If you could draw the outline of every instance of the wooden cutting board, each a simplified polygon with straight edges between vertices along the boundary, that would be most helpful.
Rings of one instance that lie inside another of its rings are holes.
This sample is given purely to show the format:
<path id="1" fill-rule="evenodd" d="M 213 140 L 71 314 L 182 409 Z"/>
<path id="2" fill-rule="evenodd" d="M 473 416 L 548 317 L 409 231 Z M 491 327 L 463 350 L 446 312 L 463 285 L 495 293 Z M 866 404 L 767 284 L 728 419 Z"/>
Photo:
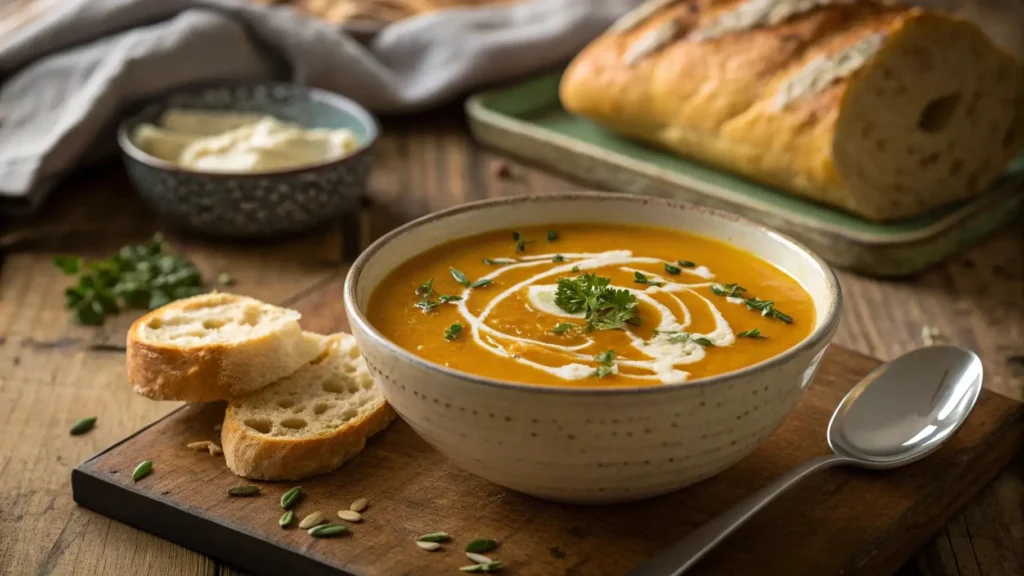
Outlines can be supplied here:
<path id="1" fill-rule="evenodd" d="M 770 440 L 746 459 L 720 475 L 679 492 L 645 502 L 611 506 L 574 506 L 545 502 L 501 488 L 453 467 L 400 421 L 369 443 L 364 452 L 340 471 L 301 482 L 308 495 L 296 509 L 296 519 L 319 509 L 336 520 L 335 513 L 361 496 L 371 500 L 362 523 L 351 525 L 351 535 L 318 541 L 297 528 L 280 529 L 279 497 L 296 483 L 259 483 L 263 493 L 253 498 L 229 498 L 227 488 L 246 483 L 229 472 L 220 457 L 185 449 L 188 442 L 218 438 L 223 404 L 186 406 L 78 466 L 71 475 L 74 498 L 80 505 L 257 574 L 306 574 L 403 575 L 458 574 L 457 568 L 470 563 L 461 551 L 471 538 L 493 538 L 502 544 L 489 556 L 506 562 L 505 575 L 619 575 L 797 464 L 828 452 L 824 438 L 829 416 L 844 394 L 879 361 L 834 346 L 824 357 L 819 374 L 802 401 Z M 903 469 L 881 472 L 846 469 L 826 470 L 806 480 L 754 518 L 701 563 L 695 575 L 890 575 L 1011 459 L 1024 443 L 1024 405 L 984 390 L 969 420 L 939 453 Z M 443 530 L 455 538 L 443 551 L 425 552 L 412 543 L 417 535 Z M 130 481 L 136 463 L 152 459 L 154 472 L 137 483 Z"/>

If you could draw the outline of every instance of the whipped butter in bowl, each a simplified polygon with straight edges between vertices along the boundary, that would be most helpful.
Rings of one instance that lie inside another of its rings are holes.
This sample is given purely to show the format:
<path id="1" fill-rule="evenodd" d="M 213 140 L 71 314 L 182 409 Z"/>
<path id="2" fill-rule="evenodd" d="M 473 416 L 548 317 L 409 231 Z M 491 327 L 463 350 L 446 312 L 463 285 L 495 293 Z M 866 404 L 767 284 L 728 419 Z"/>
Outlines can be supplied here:
<path id="1" fill-rule="evenodd" d="M 357 103 L 340 95 L 307 86 L 273 82 L 186 88 L 146 103 L 123 119 L 117 133 L 127 172 L 140 197 L 163 219 L 175 225 L 208 235 L 235 238 L 256 238 L 301 232 L 328 222 L 354 218 L 374 161 L 374 147 L 380 129 L 373 115 Z"/>
<path id="2" fill-rule="evenodd" d="M 144 123 L 137 126 L 132 139 L 136 146 L 150 155 L 187 169 L 223 173 L 255 173 L 285 170 L 312 165 L 341 158 L 355 151 L 359 145 L 354 133 L 349 129 L 308 128 L 267 115 L 209 110 L 169 109 L 163 115 L 160 126 Z"/>

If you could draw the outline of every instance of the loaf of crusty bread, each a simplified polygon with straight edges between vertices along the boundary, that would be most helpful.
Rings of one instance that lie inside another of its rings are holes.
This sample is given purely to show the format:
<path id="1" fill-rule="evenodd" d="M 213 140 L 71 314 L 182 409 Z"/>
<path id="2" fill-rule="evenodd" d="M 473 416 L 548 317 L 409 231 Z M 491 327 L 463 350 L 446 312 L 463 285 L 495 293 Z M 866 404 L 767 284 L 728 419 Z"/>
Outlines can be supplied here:
<path id="1" fill-rule="evenodd" d="M 151 399 L 202 402 L 225 400 L 260 389 L 295 371 L 317 356 L 321 348 L 319 340 L 301 331 L 298 312 L 270 305 L 251 298 L 224 293 L 211 293 L 176 301 L 146 314 L 133 323 L 127 337 L 127 372 L 136 392 Z"/>
<path id="2" fill-rule="evenodd" d="M 845 0 L 653 0 L 626 15 L 579 54 L 563 76 L 560 91 L 565 108 L 620 133 L 875 221 L 907 217 L 983 192 L 1024 147 L 1024 66 L 1013 57 L 994 47 L 973 24 L 945 15 L 919 9 Z"/>
<path id="3" fill-rule="evenodd" d="M 336 469 L 363 449 L 366 439 L 387 427 L 396 416 L 375 385 L 351 335 L 341 333 L 320 338 L 322 353 L 294 373 L 259 391 L 230 401 L 222 427 L 222 445 L 228 467 L 239 476 L 261 480 L 296 480 Z"/>

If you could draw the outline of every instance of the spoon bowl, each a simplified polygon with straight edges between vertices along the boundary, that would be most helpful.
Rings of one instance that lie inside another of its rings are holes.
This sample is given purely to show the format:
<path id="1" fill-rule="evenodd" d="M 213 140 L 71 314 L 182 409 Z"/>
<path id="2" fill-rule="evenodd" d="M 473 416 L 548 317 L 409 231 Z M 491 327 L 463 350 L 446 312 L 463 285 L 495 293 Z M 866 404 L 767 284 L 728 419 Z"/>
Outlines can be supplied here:
<path id="1" fill-rule="evenodd" d="M 828 428 L 828 443 L 834 452 L 857 461 L 860 466 L 877 469 L 888 469 L 911 463 L 935 451 L 962 424 L 981 392 L 983 371 L 980 359 L 971 351 L 952 346 L 934 346 L 915 350 L 881 366 L 868 375 L 846 395 L 833 415 Z"/>
<path id="2" fill-rule="evenodd" d="M 835 411 L 828 427 L 827 440 L 834 453 L 806 462 L 735 505 L 726 512 L 629 572 L 627 576 L 679 576 L 690 568 L 719 543 L 761 509 L 804 477 L 819 470 L 842 464 L 848 464 L 873 469 L 887 469 L 907 465 L 937 450 L 967 418 L 981 391 L 983 372 L 980 360 L 973 352 L 953 346 L 934 346 L 916 350 L 884 364 L 869 374 L 846 395 Z"/>

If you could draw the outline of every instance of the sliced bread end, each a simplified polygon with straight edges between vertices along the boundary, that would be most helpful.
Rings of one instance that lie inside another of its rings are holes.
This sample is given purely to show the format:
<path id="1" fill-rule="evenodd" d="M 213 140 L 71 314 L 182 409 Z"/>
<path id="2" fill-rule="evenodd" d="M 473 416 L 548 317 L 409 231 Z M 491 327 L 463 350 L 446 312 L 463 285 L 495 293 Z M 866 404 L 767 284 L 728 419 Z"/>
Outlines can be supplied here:
<path id="1" fill-rule="evenodd" d="M 362 450 L 368 438 L 386 427 L 396 416 L 375 385 L 351 335 L 341 333 L 323 338 L 322 353 L 293 374 L 259 391 L 230 401 L 222 428 L 222 443 L 227 465 L 237 475 L 256 480 L 295 480 L 335 470 Z"/>
<path id="2" fill-rule="evenodd" d="M 215 292 L 173 302 L 141 317 L 132 325 L 127 337 L 127 372 L 136 392 L 151 399 L 202 402 L 225 400 L 260 389 L 297 370 L 320 352 L 322 342 L 303 333 L 298 322 L 301 314 L 247 297 Z"/>

